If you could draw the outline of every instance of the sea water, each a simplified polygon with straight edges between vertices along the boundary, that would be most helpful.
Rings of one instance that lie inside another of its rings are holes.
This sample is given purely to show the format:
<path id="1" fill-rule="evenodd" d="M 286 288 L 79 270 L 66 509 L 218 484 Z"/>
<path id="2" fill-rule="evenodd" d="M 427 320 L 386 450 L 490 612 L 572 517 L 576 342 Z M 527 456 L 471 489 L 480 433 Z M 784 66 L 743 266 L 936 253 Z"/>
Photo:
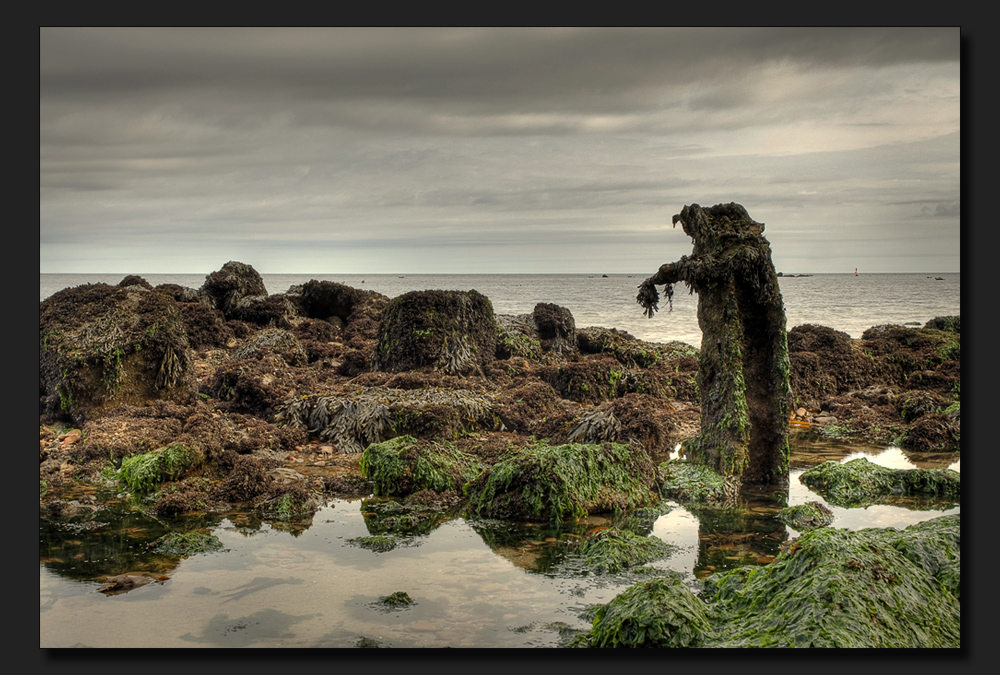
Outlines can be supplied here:
<path id="1" fill-rule="evenodd" d="M 625 331 L 642 340 L 654 342 L 682 341 L 700 347 L 701 333 L 697 319 L 697 297 L 683 284 L 675 285 L 672 303 L 662 296 L 658 313 L 648 319 L 635 300 L 638 286 L 648 274 L 517 275 L 403 275 L 261 274 L 268 294 L 285 293 L 290 287 L 315 279 L 341 283 L 357 288 L 378 292 L 392 298 L 414 290 L 476 290 L 490 299 L 497 314 L 521 314 L 531 312 L 537 303 L 550 303 L 569 308 L 577 327 L 601 326 Z M 823 274 L 779 277 L 788 328 L 804 324 L 822 324 L 858 338 L 870 327 L 883 324 L 923 325 L 936 316 L 960 315 L 960 273 L 887 273 L 883 274 Z M 40 301 L 63 288 L 89 283 L 118 284 L 126 274 L 40 274 Z M 164 275 L 141 275 L 152 285 L 171 283 L 197 289 L 205 283 L 206 275 L 186 274 Z"/>

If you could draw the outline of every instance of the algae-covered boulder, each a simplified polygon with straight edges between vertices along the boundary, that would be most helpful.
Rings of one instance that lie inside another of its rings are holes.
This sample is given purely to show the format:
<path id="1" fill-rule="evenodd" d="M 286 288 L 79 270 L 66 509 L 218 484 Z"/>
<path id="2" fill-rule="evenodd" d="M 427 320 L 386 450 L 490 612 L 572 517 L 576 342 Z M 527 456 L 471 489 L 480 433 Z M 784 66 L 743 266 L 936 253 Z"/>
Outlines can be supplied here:
<path id="1" fill-rule="evenodd" d="M 676 576 L 639 582 L 593 612 L 593 629 L 576 637 L 570 647 L 697 647 L 706 648 L 791 647 L 849 648 L 957 648 L 961 646 L 960 565 L 960 516 L 938 517 L 900 530 L 892 528 L 851 531 L 829 528 L 816 529 L 799 537 L 768 566 L 741 567 L 705 578 L 702 592 L 696 596 Z"/>
<path id="2" fill-rule="evenodd" d="M 670 460 L 659 465 L 658 472 L 663 496 L 683 503 L 725 508 L 734 505 L 739 493 L 739 482 L 732 477 L 720 475 L 708 466 L 692 463 L 685 460 Z"/>
<path id="3" fill-rule="evenodd" d="M 431 368 L 450 375 L 482 374 L 484 368 L 494 361 L 497 344 L 498 330 L 491 301 L 473 289 L 468 292 L 429 290 L 405 293 L 390 301 L 384 312 L 373 359 L 373 369 L 392 372 Z"/>
<path id="4" fill-rule="evenodd" d="M 636 444 L 627 445 L 607 442 L 599 444 L 567 444 L 554 446 L 539 442 L 499 461 L 467 486 L 471 509 L 475 514 L 486 517 L 557 523 L 586 516 L 591 513 L 618 511 L 650 505 L 658 501 L 655 467 L 644 450 Z"/>
<path id="5" fill-rule="evenodd" d="M 784 508 L 778 515 L 778 519 L 782 522 L 801 532 L 828 526 L 833 522 L 833 512 L 819 501 L 812 501 L 808 503 Z"/>
<path id="6" fill-rule="evenodd" d="M 957 592 L 960 566 L 960 517 L 944 516 L 899 530 L 892 528 L 852 531 L 824 527 L 802 535 L 770 565 L 758 568 L 742 568 L 706 578 L 706 591 L 701 596 L 718 615 L 715 635 L 701 646 L 711 647 L 933 648 L 938 647 L 960 647 L 961 609 Z"/>
<path id="7" fill-rule="evenodd" d="M 877 503 L 888 496 L 899 495 L 922 497 L 950 502 L 958 502 L 961 492 L 961 474 L 949 469 L 892 469 L 875 464 L 862 457 L 843 463 L 831 459 L 802 473 L 799 479 L 803 484 L 817 491 L 833 506 L 852 507 Z"/>
<path id="8" fill-rule="evenodd" d="M 573 553 L 582 559 L 587 568 L 597 573 L 616 574 L 632 568 L 639 567 L 655 560 L 661 559 L 671 554 L 675 548 L 655 536 L 642 536 L 625 529 L 613 528 L 604 528 L 588 534 Z"/>
<path id="9" fill-rule="evenodd" d="M 208 275 L 204 284 L 199 290 L 199 295 L 205 299 L 209 305 L 222 311 L 228 319 L 244 299 L 255 297 L 266 297 L 268 293 L 260 275 L 253 267 L 241 262 L 229 261 L 221 269 Z"/>
<path id="10" fill-rule="evenodd" d="M 569 309 L 552 303 L 538 303 L 534 308 L 532 315 L 542 349 L 558 353 L 571 353 L 577 350 L 575 330 L 576 330 L 575 321 Z"/>
<path id="11" fill-rule="evenodd" d="M 427 489 L 437 492 L 462 491 L 464 485 L 482 472 L 484 468 L 477 458 L 457 450 L 450 443 L 422 441 L 409 436 L 401 436 L 390 440 L 369 445 L 362 455 L 360 462 L 362 476 L 373 480 L 375 496 L 392 496 L 407 495 Z"/>
<path id="12" fill-rule="evenodd" d="M 182 403 L 189 402 L 194 393 L 190 350 L 181 313 L 173 297 L 134 285 L 119 287 L 102 284 L 89 284 L 59 291 L 40 303 L 39 338 L 39 375 L 40 415 L 60 419 L 69 419 L 78 424 L 99 417 L 111 407 L 125 404 L 138 405 L 157 399 Z"/>
<path id="13" fill-rule="evenodd" d="M 683 648 L 700 647 L 713 628 L 707 608 L 677 576 L 657 578 L 635 584 L 595 611 L 592 630 L 576 637 L 570 647 L 619 648 Z"/>

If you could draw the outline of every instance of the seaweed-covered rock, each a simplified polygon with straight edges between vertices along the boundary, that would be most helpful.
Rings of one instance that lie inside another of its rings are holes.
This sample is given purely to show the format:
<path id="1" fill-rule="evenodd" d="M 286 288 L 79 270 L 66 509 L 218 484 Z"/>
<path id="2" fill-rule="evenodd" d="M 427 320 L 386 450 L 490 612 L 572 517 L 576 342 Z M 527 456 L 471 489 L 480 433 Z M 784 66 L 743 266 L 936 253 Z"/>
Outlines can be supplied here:
<path id="1" fill-rule="evenodd" d="M 484 467 L 476 457 L 460 452 L 449 443 L 421 441 L 409 436 L 402 436 L 390 440 L 369 445 L 360 459 L 362 476 L 373 480 L 375 496 L 391 496 L 406 495 L 423 490 L 432 490 L 436 492 L 462 491 L 464 485 L 482 472 Z"/>
<path id="2" fill-rule="evenodd" d="M 550 303 L 538 303 L 534 308 L 532 316 L 540 341 L 543 350 L 556 352 L 562 354 L 576 351 L 575 321 L 570 310 L 564 307 Z"/>
<path id="3" fill-rule="evenodd" d="M 168 296 L 133 285 L 123 288 L 100 284 L 88 284 L 59 291 L 40 303 L 39 344 L 39 377 L 40 415 L 72 420 L 77 424 L 101 416 L 111 407 L 125 404 L 140 405 L 149 400 L 190 401 L 194 393 L 190 350 L 181 313 L 176 302 Z"/>
<path id="4" fill-rule="evenodd" d="M 595 611 L 592 629 L 587 633 L 577 636 L 569 646 L 603 648 L 615 647 L 634 648 L 684 648 L 699 647 L 712 631 L 712 622 L 707 608 L 676 575 L 652 579 L 635 584 Z"/>
<path id="5" fill-rule="evenodd" d="M 655 560 L 661 559 L 671 554 L 675 548 L 655 536 L 642 536 L 627 530 L 616 528 L 604 528 L 590 534 L 575 548 L 574 555 L 582 558 L 587 568 L 599 573 L 615 574 L 644 565 Z"/>
<path id="6" fill-rule="evenodd" d="M 696 504 L 715 507 L 726 508 L 733 506 L 737 499 L 739 491 L 739 482 L 731 476 L 722 476 L 707 466 L 683 460 L 672 460 L 660 464 L 658 470 L 663 496 L 687 504 Z"/>
<path id="7" fill-rule="evenodd" d="M 780 521 L 787 524 L 797 530 L 802 532 L 830 525 L 833 521 L 833 512 L 819 501 L 812 501 L 808 503 L 784 508 L 778 515 Z"/>
<path id="8" fill-rule="evenodd" d="M 308 356 L 298 339 L 292 332 L 278 328 L 265 328 L 255 333 L 240 344 L 231 356 L 237 359 L 254 359 L 259 357 L 261 353 L 270 353 L 278 355 L 290 366 L 304 366 L 308 361 Z"/>
<path id="9" fill-rule="evenodd" d="M 474 290 L 468 292 L 431 290 L 405 293 L 392 300 L 385 309 L 373 360 L 373 369 L 391 372 L 430 368 L 453 375 L 483 374 L 483 368 L 491 365 L 495 357 L 498 332 L 492 305 L 488 298 Z"/>
<path id="10" fill-rule="evenodd" d="M 380 387 L 368 387 L 338 395 L 298 397 L 284 401 L 278 408 L 275 418 L 279 425 L 307 430 L 322 440 L 336 444 L 340 452 L 349 453 L 362 452 L 369 444 L 406 434 L 428 438 L 456 438 L 460 433 L 480 429 L 493 430 L 498 424 L 493 396 L 459 389 L 417 389 L 409 390 Z"/>
<path id="11" fill-rule="evenodd" d="M 650 505 L 657 501 L 655 468 L 645 451 L 640 446 L 611 443 L 550 445 L 540 442 L 508 455 L 467 485 L 471 511 L 485 517 L 557 523 L 583 517 L 590 513 L 618 511 Z"/>
<path id="12" fill-rule="evenodd" d="M 700 645 L 706 647 L 960 648 L 960 599 L 956 592 L 960 573 L 960 517 L 944 516 L 899 530 L 892 528 L 851 531 L 823 527 L 802 535 L 771 564 L 760 568 L 741 568 L 708 578 L 702 597 L 718 615 L 713 636 Z"/>
<path id="13" fill-rule="evenodd" d="M 651 455 L 666 453 L 674 446 L 673 430 L 677 427 L 672 415 L 676 412 L 673 407 L 653 397 L 642 394 L 631 393 L 587 410 L 574 420 L 565 437 L 565 442 L 596 443 L 606 441 L 622 443 L 637 442 Z"/>
<path id="14" fill-rule="evenodd" d="M 875 464 L 862 456 L 844 463 L 830 460 L 809 469 L 801 474 L 800 481 L 805 485 L 819 492 L 830 503 L 835 506 L 852 507 L 877 503 L 882 498 L 893 495 L 907 495 L 956 502 L 961 498 L 961 474 L 949 469 L 892 469 Z"/>
<path id="15" fill-rule="evenodd" d="M 268 294 L 261 275 L 251 266 L 241 262 L 229 261 L 221 269 L 208 275 L 204 284 L 199 290 L 200 295 L 206 299 L 211 306 L 219 309 L 226 315 L 227 319 L 232 318 L 232 313 L 244 299 L 252 297 L 266 297 Z"/>
<path id="16" fill-rule="evenodd" d="M 949 414 L 926 414 L 913 423 L 902 439 L 900 444 L 905 449 L 916 452 L 951 452 L 959 450 L 961 437 L 960 422 Z"/>

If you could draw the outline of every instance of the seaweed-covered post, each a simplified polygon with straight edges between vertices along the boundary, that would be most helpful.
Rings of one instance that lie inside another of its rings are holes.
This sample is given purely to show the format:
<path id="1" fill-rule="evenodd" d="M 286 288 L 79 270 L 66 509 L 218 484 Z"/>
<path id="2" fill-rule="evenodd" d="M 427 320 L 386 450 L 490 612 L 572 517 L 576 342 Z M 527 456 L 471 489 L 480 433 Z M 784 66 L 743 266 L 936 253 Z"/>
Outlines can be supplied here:
<path id="1" fill-rule="evenodd" d="M 686 207 L 673 218 L 693 240 L 693 254 L 662 266 L 639 286 L 637 301 L 650 318 L 658 309 L 659 295 L 655 285 L 664 285 L 667 297 L 672 298 L 673 284 L 683 282 L 698 295 L 698 319 L 702 337 L 697 378 L 701 402 L 701 432 L 688 445 L 689 457 L 695 462 L 713 467 L 720 474 L 739 478 L 744 486 L 786 486 L 788 482 L 788 427 L 792 400 L 784 307 L 768 241 L 762 236 L 764 224 L 752 220 L 743 205 L 731 203 L 702 208 L 697 203 Z"/>

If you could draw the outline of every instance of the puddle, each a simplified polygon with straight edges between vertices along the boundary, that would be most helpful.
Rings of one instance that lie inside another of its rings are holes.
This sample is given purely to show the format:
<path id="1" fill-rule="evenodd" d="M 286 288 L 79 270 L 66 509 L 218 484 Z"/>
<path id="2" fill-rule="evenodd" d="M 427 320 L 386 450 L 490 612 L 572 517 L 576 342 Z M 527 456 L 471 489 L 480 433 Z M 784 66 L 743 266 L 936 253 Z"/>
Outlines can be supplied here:
<path id="1" fill-rule="evenodd" d="M 307 525 L 279 528 L 234 514 L 182 521 L 147 518 L 118 505 L 64 524 L 40 520 L 40 647 L 557 647 L 590 625 L 584 614 L 590 606 L 606 602 L 648 573 L 599 574 L 587 569 L 573 553 L 573 545 L 591 529 L 613 525 L 661 539 L 672 546 L 670 556 L 647 565 L 650 569 L 679 571 L 688 580 L 744 564 L 768 564 L 778 552 L 782 543 L 800 534 L 772 517 L 782 506 L 765 494 L 741 510 L 724 513 L 684 508 L 672 502 L 615 520 L 597 516 L 577 525 L 555 528 L 456 517 L 433 520 L 406 537 L 385 532 L 372 516 L 378 500 L 330 500 Z M 913 456 L 894 448 L 868 448 L 826 441 L 793 440 L 788 505 L 825 500 L 798 482 L 803 470 L 829 459 L 844 461 L 860 456 L 891 468 L 959 468 L 958 455 Z M 835 518 L 832 526 L 855 530 L 870 527 L 903 527 L 960 509 L 933 510 L 916 501 L 849 509 L 830 506 Z M 182 557 L 158 554 L 148 545 L 170 531 L 188 532 L 195 529 L 219 538 L 221 550 Z M 107 576 L 131 573 L 170 577 L 162 583 L 150 583 L 121 594 L 107 596 L 97 591 Z M 357 544 L 376 534 L 393 537 L 394 547 L 372 549 Z M 388 609 L 381 600 L 395 592 L 405 592 L 413 603 Z M 101 503 L 110 495 L 95 493 Z"/>

